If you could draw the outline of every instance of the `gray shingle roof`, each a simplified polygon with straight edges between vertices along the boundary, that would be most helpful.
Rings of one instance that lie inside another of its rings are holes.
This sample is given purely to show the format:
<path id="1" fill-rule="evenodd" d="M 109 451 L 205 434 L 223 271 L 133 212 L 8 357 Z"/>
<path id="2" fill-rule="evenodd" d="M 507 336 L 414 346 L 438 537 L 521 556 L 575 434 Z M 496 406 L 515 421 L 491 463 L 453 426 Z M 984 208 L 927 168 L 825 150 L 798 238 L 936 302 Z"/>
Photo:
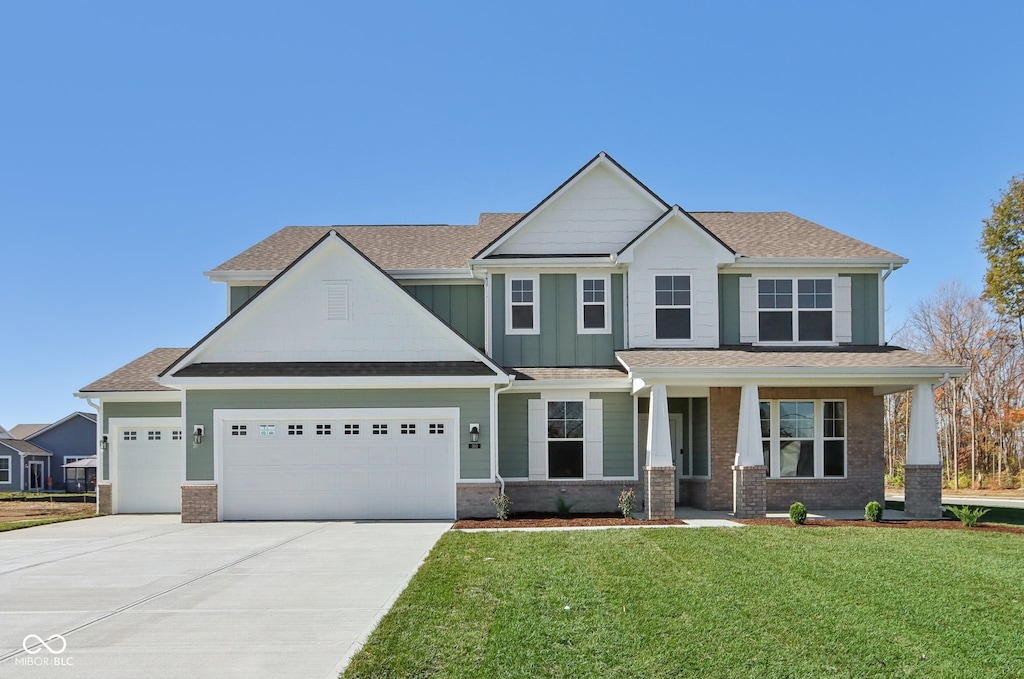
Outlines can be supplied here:
<path id="1" fill-rule="evenodd" d="M 8 431 L 13 439 L 25 439 L 48 426 L 47 424 L 18 424 Z"/>
<path id="2" fill-rule="evenodd" d="M 611 379 L 624 379 L 628 376 L 625 371 L 620 368 L 612 367 L 520 367 L 518 368 L 507 368 L 515 377 L 517 381 L 570 380 Z"/>
<path id="3" fill-rule="evenodd" d="M 28 441 L 13 439 L 1 439 L 0 445 L 4 445 L 19 452 L 30 455 L 45 456 L 50 457 L 51 453 L 43 449 Z"/>
<path id="4" fill-rule="evenodd" d="M 120 368 L 82 388 L 79 392 L 160 391 L 173 391 L 175 390 L 161 385 L 156 382 L 156 376 L 182 356 L 189 349 L 183 348 L 159 348 L 151 351 Z"/>
<path id="5" fill-rule="evenodd" d="M 351 377 L 374 376 L 471 376 L 494 375 L 494 371 L 481 362 L 467 361 L 426 361 L 422 362 L 237 362 L 195 363 L 175 372 L 174 377 Z"/>
<path id="6" fill-rule="evenodd" d="M 730 346 L 717 349 L 641 349 L 616 351 L 616 355 L 631 369 L 654 368 L 739 369 L 831 368 L 836 369 L 852 368 L 879 369 L 920 368 L 961 372 L 961 368 L 945 360 L 895 346 L 778 348 L 743 346 Z"/>

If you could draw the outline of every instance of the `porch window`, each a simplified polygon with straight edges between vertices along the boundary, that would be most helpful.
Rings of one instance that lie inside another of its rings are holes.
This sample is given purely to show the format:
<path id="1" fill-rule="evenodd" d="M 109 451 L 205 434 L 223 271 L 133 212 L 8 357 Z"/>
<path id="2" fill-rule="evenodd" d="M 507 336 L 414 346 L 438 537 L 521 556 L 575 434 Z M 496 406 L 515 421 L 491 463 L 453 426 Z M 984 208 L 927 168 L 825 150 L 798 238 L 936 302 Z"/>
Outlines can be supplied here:
<path id="1" fill-rule="evenodd" d="M 774 400 L 760 402 L 760 423 L 763 451 L 768 476 L 778 478 L 827 478 L 844 477 L 846 473 L 846 403 L 840 400 Z"/>
<path id="2" fill-rule="evenodd" d="M 11 456 L 0 456 L 0 483 L 5 484 L 11 483 Z"/>
<path id="3" fill-rule="evenodd" d="M 692 338 L 692 315 L 691 278 L 687 275 L 655 275 L 655 338 L 662 339 L 688 340 Z"/>
<path id="4" fill-rule="evenodd" d="M 760 279 L 757 283 L 758 313 L 758 341 L 767 342 L 824 342 L 833 342 L 833 280 L 827 279 Z"/>
<path id="5" fill-rule="evenodd" d="M 814 442 L 815 438 L 814 415 L 814 402 L 783 401 L 779 403 L 779 477 L 815 477 Z"/>
<path id="6" fill-rule="evenodd" d="M 760 425 L 764 463 L 766 470 L 766 476 L 771 477 L 771 401 L 761 401 L 759 405 L 760 413 Z"/>
<path id="7" fill-rule="evenodd" d="M 554 479 L 582 479 L 584 475 L 584 405 L 582 401 L 547 401 L 547 427 L 548 477 Z"/>
<path id="8" fill-rule="evenodd" d="M 507 288 L 506 292 L 508 301 L 506 305 L 506 331 L 510 334 L 536 334 L 539 330 L 537 320 L 537 296 L 539 285 L 539 277 L 530 277 L 508 278 Z"/>
<path id="9" fill-rule="evenodd" d="M 606 276 L 602 277 L 582 277 L 578 277 L 578 296 L 579 300 L 578 317 L 578 332 L 582 334 L 593 333 L 606 333 L 610 331 L 610 306 L 608 298 L 610 286 L 610 278 Z"/>

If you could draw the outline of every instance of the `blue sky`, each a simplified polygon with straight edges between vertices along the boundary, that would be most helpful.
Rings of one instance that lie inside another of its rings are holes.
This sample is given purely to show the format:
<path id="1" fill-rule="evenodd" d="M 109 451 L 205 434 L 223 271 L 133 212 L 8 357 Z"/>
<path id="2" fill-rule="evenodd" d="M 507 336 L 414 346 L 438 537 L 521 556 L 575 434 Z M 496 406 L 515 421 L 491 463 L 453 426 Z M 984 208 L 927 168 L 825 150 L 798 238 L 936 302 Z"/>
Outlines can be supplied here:
<path id="1" fill-rule="evenodd" d="M 1024 52 L 1019 47 L 1024 5 L 1018 2 L 727 2 L 301 3 L 217 2 L 129 3 L 0 2 L 0 232 L 3 238 L 0 424 L 50 422 L 87 405 L 71 393 L 156 346 L 190 346 L 223 317 L 225 293 L 201 274 L 285 225 L 353 223 L 475 223 L 479 211 L 526 211 L 600 150 L 605 150 L 667 201 L 691 210 L 786 210 L 906 256 L 912 263 L 888 279 L 889 327 L 897 326 L 910 306 L 953 277 L 978 290 L 986 266 L 976 247 L 982 220 L 1011 175 L 1023 173 Z"/>

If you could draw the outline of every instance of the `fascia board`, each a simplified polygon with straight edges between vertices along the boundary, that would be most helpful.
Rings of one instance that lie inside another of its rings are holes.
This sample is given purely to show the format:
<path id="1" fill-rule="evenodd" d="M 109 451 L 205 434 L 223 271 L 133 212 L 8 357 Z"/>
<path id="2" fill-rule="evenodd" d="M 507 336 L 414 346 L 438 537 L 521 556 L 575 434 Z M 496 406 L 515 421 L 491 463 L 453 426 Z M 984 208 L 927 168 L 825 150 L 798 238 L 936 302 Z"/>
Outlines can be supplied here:
<path id="1" fill-rule="evenodd" d="M 389 275 L 396 279 L 401 280 L 440 279 L 472 280 L 474 277 L 471 270 L 468 268 L 446 269 L 431 269 L 385 270 Z"/>
<path id="2" fill-rule="evenodd" d="M 211 270 L 202 273 L 212 282 L 217 283 L 240 282 L 266 282 L 271 280 L 280 273 L 280 270 L 229 270 L 225 271 Z"/>
<path id="3" fill-rule="evenodd" d="M 106 402 L 182 402 L 182 392 L 175 390 L 170 391 L 120 391 L 98 392 L 75 392 L 73 396 L 84 399 L 99 399 Z"/>
<path id="4" fill-rule="evenodd" d="M 302 377 L 250 378 L 168 378 L 167 385 L 182 389 L 351 389 L 437 388 L 488 387 L 498 384 L 503 385 L 508 384 L 508 378 L 500 375 L 492 376 L 462 377 L 441 377 L 433 376 L 411 377 L 402 376 L 390 377 L 337 377 L 315 378 Z"/>
<path id="5" fill-rule="evenodd" d="M 761 386 L 813 386 L 820 384 L 859 386 L 873 386 L 911 382 L 940 381 L 946 376 L 961 377 L 968 371 L 964 368 L 951 366 L 931 368 L 895 368 L 871 370 L 860 368 L 826 369 L 805 367 L 752 369 L 746 368 L 725 369 L 719 368 L 632 368 L 630 375 L 649 384 L 656 382 L 670 382 L 674 384 L 700 384 L 714 386 L 740 386 L 754 382 Z"/>
<path id="6" fill-rule="evenodd" d="M 577 258 L 542 258 L 502 259 L 479 259 L 470 261 L 470 266 L 476 269 L 498 272 L 503 268 L 516 269 L 536 269 L 569 268 L 573 270 L 582 269 L 593 269 L 615 267 L 619 266 L 613 254 L 608 256 Z"/>
<path id="7" fill-rule="evenodd" d="M 631 387 L 631 382 L 627 376 L 617 379 L 539 380 L 524 381 L 518 378 L 509 389 L 502 393 L 515 392 L 543 392 L 551 390 L 582 390 L 580 389 L 607 391 L 629 391 Z"/>
<path id="8" fill-rule="evenodd" d="M 740 256 L 733 265 L 725 265 L 739 269 L 747 266 L 761 268 L 778 268 L 807 267 L 812 266 L 832 269 L 861 267 L 888 268 L 898 269 L 910 261 L 905 258 L 895 258 L 891 259 L 881 258 L 783 258 L 779 257 L 765 258 L 756 258 Z"/>
<path id="9" fill-rule="evenodd" d="M 682 220 L 698 231 L 701 236 L 711 243 L 723 253 L 723 262 L 733 262 L 738 254 L 733 250 L 690 214 L 677 205 L 674 205 L 657 219 L 617 253 L 617 258 L 632 262 L 634 250 L 675 217 Z"/>

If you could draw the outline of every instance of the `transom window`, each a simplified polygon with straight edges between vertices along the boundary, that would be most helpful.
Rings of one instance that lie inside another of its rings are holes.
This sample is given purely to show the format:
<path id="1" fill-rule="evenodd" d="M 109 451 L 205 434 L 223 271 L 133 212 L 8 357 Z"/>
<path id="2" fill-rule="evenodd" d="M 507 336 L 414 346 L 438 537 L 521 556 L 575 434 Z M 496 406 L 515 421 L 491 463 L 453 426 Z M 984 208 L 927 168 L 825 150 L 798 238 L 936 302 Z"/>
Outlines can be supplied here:
<path id="1" fill-rule="evenodd" d="M 829 279 L 758 279 L 758 310 L 759 340 L 765 342 L 828 342 L 833 341 L 833 281 Z"/>
<path id="2" fill-rule="evenodd" d="M 774 400 L 760 402 L 761 436 L 765 462 L 769 476 L 780 478 L 817 478 L 844 477 L 846 473 L 846 417 L 844 401 L 823 400 Z"/>
<path id="3" fill-rule="evenodd" d="M 137 440 L 137 431 L 124 431 L 123 434 L 123 441 L 133 441 Z"/>
<path id="4" fill-rule="evenodd" d="M 152 430 L 147 432 L 147 440 L 152 441 L 160 441 L 162 437 L 161 431 L 157 430 Z"/>
<path id="5" fill-rule="evenodd" d="M 287 428 L 287 432 L 288 436 L 302 436 L 304 432 L 304 428 L 302 424 L 289 424 Z"/>
<path id="6" fill-rule="evenodd" d="M 343 430 L 344 435 L 360 435 L 360 426 L 357 422 L 352 424 L 345 424 Z"/>
<path id="7" fill-rule="evenodd" d="M 443 423 L 429 423 L 428 434 L 444 434 L 445 428 Z"/>
<path id="8" fill-rule="evenodd" d="M 608 298 L 610 283 L 610 277 L 585 278 L 580 276 L 578 287 L 579 302 L 578 319 L 578 330 L 582 333 L 604 333 L 610 331 L 610 306 Z"/>
<path id="9" fill-rule="evenodd" d="M 384 423 L 380 424 L 372 424 L 372 435 L 388 435 L 388 424 Z"/>
<path id="10" fill-rule="evenodd" d="M 687 340 L 692 339 L 692 304 L 691 277 L 687 275 L 655 275 L 655 338 L 660 339 Z"/>
<path id="11" fill-rule="evenodd" d="M 332 424 L 317 424 L 315 428 L 315 434 L 319 436 L 330 436 L 332 432 Z"/>
<path id="12" fill-rule="evenodd" d="M 537 332 L 538 328 L 537 317 L 537 295 L 539 284 L 539 277 L 515 278 L 509 277 L 507 290 L 508 298 L 506 322 L 508 333 L 531 334 Z"/>
<path id="13" fill-rule="evenodd" d="M 247 425 L 231 425 L 231 436 L 247 436 Z"/>
<path id="14" fill-rule="evenodd" d="M 584 405 L 582 401 L 548 401 L 547 407 L 548 478 L 582 479 L 584 475 Z"/>
<path id="15" fill-rule="evenodd" d="M 262 437 L 271 437 L 276 435 L 276 424 L 259 424 L 259 435 Z"/>
<path id="16" fill-rule="evenodd" d="M 11 456 L 0 456 L 0 483 L 8 484 L 11 483 Z"/>

